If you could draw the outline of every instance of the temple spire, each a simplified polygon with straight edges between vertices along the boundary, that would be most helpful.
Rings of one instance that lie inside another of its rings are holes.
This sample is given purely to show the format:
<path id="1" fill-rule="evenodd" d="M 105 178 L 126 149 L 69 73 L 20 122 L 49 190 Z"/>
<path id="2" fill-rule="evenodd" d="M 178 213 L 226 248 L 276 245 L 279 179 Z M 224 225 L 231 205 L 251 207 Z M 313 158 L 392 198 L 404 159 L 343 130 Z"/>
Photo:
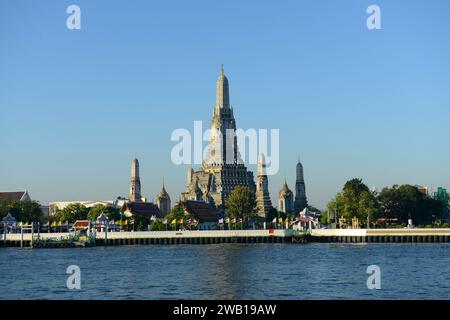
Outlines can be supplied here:
<path id="1" fill-rule="evenodd" d="M 135 157 L 132 162 L 131 171 L 130 187 L 130 191 L 129 200 L 133 202 L 137 202 L 141 201 L 141 185 L 139 171 L 139 162 L 137 158 Z"/>
<path id="2" fill-rule="evenodd" d="M 221 69 L 221 73 L 217 81 L 216 100 L 216 108 L 228 108 L 230 107 L 229 100 L 229 87 L 228 80 L 224 73 L 224 67 L 222 64 Z"/>

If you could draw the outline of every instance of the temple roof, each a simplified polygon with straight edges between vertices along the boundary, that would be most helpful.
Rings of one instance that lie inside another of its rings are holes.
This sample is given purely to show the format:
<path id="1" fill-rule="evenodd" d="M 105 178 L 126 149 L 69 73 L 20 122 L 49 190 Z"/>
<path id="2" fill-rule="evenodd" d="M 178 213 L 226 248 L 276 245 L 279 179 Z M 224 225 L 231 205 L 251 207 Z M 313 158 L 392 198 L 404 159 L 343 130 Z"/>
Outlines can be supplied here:
<path id="1" fill-rule="evenodd" d="M 158 218 L 162 218 L 163 216 L 156 205 L 152 203 L 146 202 L 129 202 L 124 204 L 124 211 L 128 211 L 129 212 L 133 215 L 141 216 L 151 218 L 149 217 L 155 216 Z"/>
<path id="2" fill-rule="evenodd" d="M 28 197 L 27 191 L 15 191 L 11 192 L 0 192 L 0 201 L 14 201 L 29 200 L 29 195 Z"/>
<path id="3" fill-rule="evenodd" d="M 285 179 L 284 182 L 279 192 L 279 197 L 286 196 L 284 195 L 292 194 L 292 192 L 289 188 Z"/>
<path id="4" fill-rule="evenodd" d="M 216 103 L 216 108 L 228 108 L 230 107 L 229 98 L 229 85 L 228 80 L 224 73 L 224 69 L 223 64 L 221 68 L 221 73 L 217 81 Z"/>
<path id="5" fill-rule="evenodd" d="M 188 200 L 186 201 L 182 201 L 179 203 L 182 207 L 184 211 L 192 215 L 199 223 L 208 222 L 218 222 L 218 218 L 214 211 L 213 207 L 209 204 L 202 201 L 198 201 Z"/>
<path id="6" fill-rule="evenodd" d="M 164 182 L 160 191 L 156 197 L 158 199 L 170 199 L 170 197 L 165 188 L 164 184 Z"/>

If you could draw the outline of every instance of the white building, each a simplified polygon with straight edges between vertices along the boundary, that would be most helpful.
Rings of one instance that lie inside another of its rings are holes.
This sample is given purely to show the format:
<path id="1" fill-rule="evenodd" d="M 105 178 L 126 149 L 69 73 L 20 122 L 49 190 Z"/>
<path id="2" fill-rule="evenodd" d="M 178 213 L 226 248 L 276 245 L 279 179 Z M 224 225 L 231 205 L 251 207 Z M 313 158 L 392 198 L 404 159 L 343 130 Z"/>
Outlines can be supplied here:
<path id="1" fill-rule="evenodd" d="M 54 215 L 55 211 L 64 209 L 66 207 L 71 204 L 75 204 L 78 203 L 83 205 L 88 208 L 101 204 L 101 205 L 110 206 L 117 208 L 122 208 L 122 207 L 126 201 L 127 200 L 120 199 L 116 199 L 114 200 L 91 200 L 69 201 L 63 201 L 49 202 L 49 212 L 50 216 Z"/>

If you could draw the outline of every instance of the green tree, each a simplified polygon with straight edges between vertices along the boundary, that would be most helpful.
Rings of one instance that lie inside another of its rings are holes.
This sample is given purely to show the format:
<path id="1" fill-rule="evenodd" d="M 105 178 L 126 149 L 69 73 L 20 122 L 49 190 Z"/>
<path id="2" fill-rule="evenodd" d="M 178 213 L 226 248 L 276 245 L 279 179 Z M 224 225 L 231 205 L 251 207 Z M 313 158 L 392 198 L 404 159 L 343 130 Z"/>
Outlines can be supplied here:
<path id="1" fill-rule="evenodd" d="M 178 205 L 176 205 L 174 207 L 165 217 L 168 221 L 169 224 L 173 219 L 181 220 L 179 219 L 185 219 L 186 217 L 185 213 L 183 209 L 180 205 L 176 204 Z"/>
<path id="2" fill-rule="evenodd" d="M 174 227 L 171 223 L 175 218 L 177 220 L 177 224 L 175 225 L 179 226 L 179 222 L 182 218 L 185 224 L 186 224 L 188 220 L 192 221 L 193 223 L 194 219 L 193 215 L 189 214 L 190 213 L 185 213 L 183 207 L 177 204 L 172 210 L 172 211 L 165 216 L 164 219 L 167 219 L 168 227 L 169 229 Z M 165 230 L 166 226 L 163 226 L 164 230 Z M 193 225 L 190 226 L 193 227 Z"/>
<path id="3" fill-rule="evenodd" d="M 148 226 L 149 226 L 151 222 L 150 218 L 143 216 L 138 215 L 134 215 L 132 218 L 134 222 L 134 228 L 139 231 L 146 230 Z"/>
<path id="4" fill-rule="evenodd" d="M 241 186 L 237 186 L 232 192 L 227 201 L 226 204 L 227 209 L 231 216 L 243 219 L 253 216 L 254 212 L 254 208 L 256 207 L 256 200 L 255 193 L 251 192 L 249 188 Z"/>
<path id="5" fill-rule="evenodd" d="M 167 225 L 163 224 L 163 219 L 157 219 L 157 220 L 151 223 L 151 231 L 163 231 L 167 230 Z"/>
<path id="6" fill-rule="evenodd" d="M 64 208 L 56 213 L 56 218 L 61 221 L 72 223 L 76 221 L 77 220 L 85 220 L 87 219 L 87 215 L 89 211 L 85 206 L 79 203 L 73 203 L 68 205 Z"/>
<path id="7" fill-rule="evenodd" d="M 121 219 L 120 210 L 121 209 L 117 208 L 108 205 L 108 206 L 101 204 L 97 204 L 95 205 L 89 209 L 89 211 L 87 215 L 87 219 L 91 221 L 96 221 L 98 216 L 102 213 L 103 213 L 107 216 L 109 220 L 113 220 L 117 221 Z"/>
<path id="8" fill-rule="evenodd" d="M 390 188 L 384 188 L 377 197 L 381 208 L 381 216 L 384 218 L 397 219 L 402 223 L 407 223 L 408 219 L 412 219 L 415 224 L 429 224 L 437 219 L 445 218 L 442 214 L 442 202 L 438 199 L 434 199 L 423 193 L 413 186 L 405 184 L 400 186 L 395 185 Z"/>
<path id="9" fill-rule="evenodd" d="M 0 201 L 0 219 L 7 215 L 9 212 L 17 221 L 28 222 L 44 222 L 45 218 L 40 206 L 39 202 L 35 201 Z"/>
<path id="10" fill-rule="evenodd" d="M 331 218 L 331 212 L 328 210 L 324 211 L 323 211 L 320 213 L 319 220 L 321 224 L 326 225 L 331 224 L 333 222 Z"/>
<path id="11" fill-rule="evenodd" d="M 328 209 L 337 213 L 338 218 L 342 216 L 344 219 L 349 219 L 356 217 L 364 224 L 367 220 L 368 217 L 371 221 L 378 216 L 379 208 L 375 193 L 371 192 L 367 186 L 363 183 L 361 179 L 351 179 L 345 183 L 342 191 L 336 195 L 334 199 L 327 205 Z"/>

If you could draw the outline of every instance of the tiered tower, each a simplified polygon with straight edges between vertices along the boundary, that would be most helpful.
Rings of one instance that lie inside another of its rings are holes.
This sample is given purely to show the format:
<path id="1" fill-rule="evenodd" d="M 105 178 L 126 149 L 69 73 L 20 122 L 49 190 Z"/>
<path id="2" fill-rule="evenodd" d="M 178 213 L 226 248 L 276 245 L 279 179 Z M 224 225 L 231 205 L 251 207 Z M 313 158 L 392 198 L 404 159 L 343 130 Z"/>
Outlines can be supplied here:
<path id="1" fill-rule="evenodd" d="M 130 190 L 129 200 L 133 202 L 140 202 L 141 200 L 141 185 L 139 173 L 139 162 L 137 158 L 134 158 L 132 161 L 131 173 Z"/>
<path id="2" fill-rule="evenodd" d="M 272 205 L 268 188 L 268 178 L 266 172 L 266 166 L 264 154 L 261 154 L 258 160 L 258 171 L 256 188 L 256 192 L 257 212 L 259 217 L 265 217 L 269 212 L 272 208 Z"/>
<path id="3" fill-rule="evenodd" d="M 238 150 L 236 132 L 236 124 L 229 98 L 229 83 L 222 66 L 220 75 L 217 81 L 216 92 L 216 102 L 213 111 L 213 117 L 211 123 L 211 132 L 207 155 L 204 160 L 202 166 L 198 171 L 193 172 L 189 168 L 187 191 L 182 194 L 182 200 L 193 200 L 198 199 L 199 193 L 198 187 L 201 191 L 203 200 L 208 202 L 221 208 L 225 207 L 226 201 L 236 186 L 244 186 L 255 192 L 256 188 L 252 172 L 248 171 L 240 157 Z"/>
<path id="4" fill-rule="evenodd" d="M 297 214 L 303 210 L 304 208 L 308 206 L 304 177 L 303 168 L 302 164 L 299 159 L 297 164 L 296 171 L 296 175 L 295 196 L 294 209 L 296 214 Z"/>

